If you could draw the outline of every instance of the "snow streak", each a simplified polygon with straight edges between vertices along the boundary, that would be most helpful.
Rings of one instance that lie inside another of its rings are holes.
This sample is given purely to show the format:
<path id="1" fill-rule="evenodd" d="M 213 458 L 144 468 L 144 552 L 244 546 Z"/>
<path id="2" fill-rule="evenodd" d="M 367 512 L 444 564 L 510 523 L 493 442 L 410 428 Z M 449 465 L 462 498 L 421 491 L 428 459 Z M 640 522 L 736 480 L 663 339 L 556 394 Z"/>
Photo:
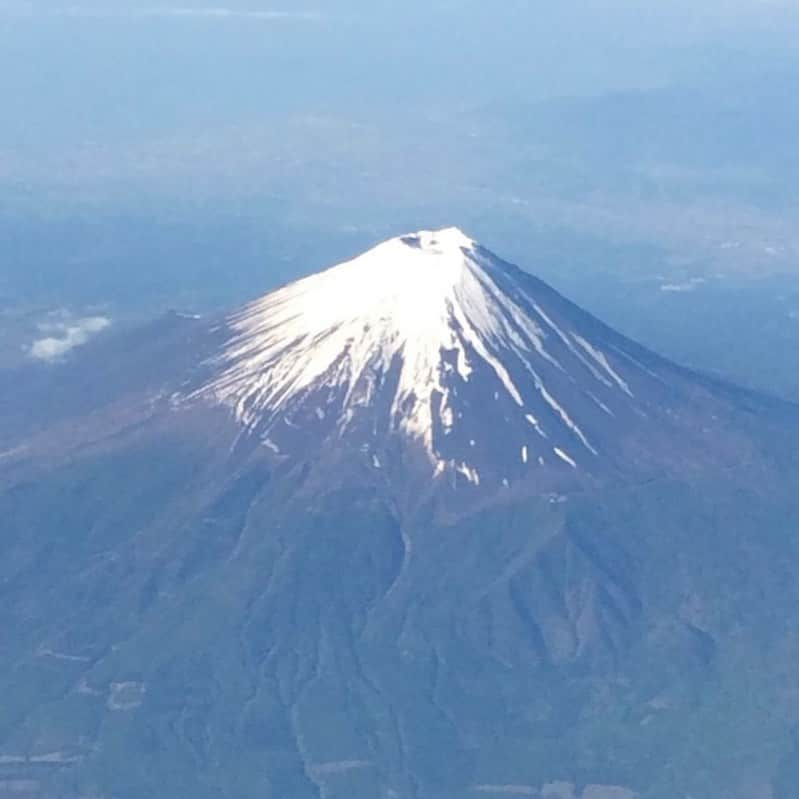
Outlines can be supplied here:
<path id="1" fill-rule="evenodd" d="M 459 391 L 469 385 L 477 371 L 494 384 L 490 389 L 506 417 L 515 416 L 526 430 L 534 429 L 539 439 L 567 440 L 595 455 L 599 454 L 566 402 L 556 398 L 550 378 L 578 383 L 572 372 L 580 369 L 579 381 L 592 383 L 584 393 L 610 413 L 588 390 L 613 391 L 632 397 L 629 386 L 599 348 L 543 311 L 519 278 L 459 230 L 425 231 L 387 241 L 357 258 L 274 291 L 229 317 L 230 337 L 214 364 L 215 376 L 194 394 L 231 406 L 241 424 L 266 436 L 279 421 L 290 423 L 293 411 L 313 395 L 320 424 L 329 418 L 343 436 L 361 409 L 377 405 L 387 409 L 389 430 L 422 443 L 437 473 L 443 468 L 435 431 L 450 436 L 460 423 Z M 459 462 L 453 468 L 476 486 L 481 480 L 475 467 Z M 574 467 L 576 462 L 562 450 L 554 449 L 560 460 Z M 529 443 L 520 440 L 523 463 L 531 456 Z M 323 399 L 338 398 L 322 410 Z"/>

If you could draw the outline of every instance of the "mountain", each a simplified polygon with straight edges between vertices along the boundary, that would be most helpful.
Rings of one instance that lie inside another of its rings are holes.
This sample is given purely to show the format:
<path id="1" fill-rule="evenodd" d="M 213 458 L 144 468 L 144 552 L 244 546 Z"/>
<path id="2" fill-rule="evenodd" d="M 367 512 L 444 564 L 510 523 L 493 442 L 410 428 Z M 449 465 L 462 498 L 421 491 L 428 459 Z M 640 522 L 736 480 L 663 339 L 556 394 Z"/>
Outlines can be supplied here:
<path id="1" fill-rule="evenodd" d="M 796 794 L 799 771 L 797 655 L 799 410 L 682 368 L 617 334 L 531 275 L 501 260 L 456 229 L 395 238 L 351 261 L 292 284 L 218 319 L 171 314 L 140 329 L 100 337 L 61 364 L 0 374 L 0 688 L 0 797 L 205 797 L 453 799 L 462 797 L 564 799 L 788 799 Z"/>
<path id="2" fill-rule="evenodd" d="M 455 229 L 415 234 L 388 241 L 360 257 L 268 295 L 230 317 L 210 376 L 189 396 L 229 406 L 247 434 L 259 437 L 275 454 L 295 458 L 346 445 L 369 454 L 375 468 L 407 475 L 409 460 L 422 480 L 448 475 L 451 483 L 485 484 L 485 492 L 522 481 L 535 485 L 573 484 L 607 475 L 657 473 L 740 457 L 747 443 L 717 435 L 731 407 L 697 380 L 614 333 L 521 270 L 505 263 Z"/>

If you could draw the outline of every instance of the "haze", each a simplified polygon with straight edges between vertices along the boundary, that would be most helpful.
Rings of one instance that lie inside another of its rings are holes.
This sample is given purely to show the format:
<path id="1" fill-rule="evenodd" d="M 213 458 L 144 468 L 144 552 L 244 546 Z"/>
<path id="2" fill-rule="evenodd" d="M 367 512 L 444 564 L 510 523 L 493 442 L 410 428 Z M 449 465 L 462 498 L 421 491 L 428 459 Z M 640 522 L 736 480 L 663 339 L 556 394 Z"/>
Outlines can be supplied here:
<path id="1" fill-rule="evenodd" d="M 799 251 L 796 204 L 799 59 L 794 46 L 799 20 L 795 3 L 750 0 L 640 5 L 632 2 L 503 3 L 500 10 L 483 2 L 342 2 L 278 5 L 250 2 L 0 3 L 0 243 L 8 257 L 0 280 L 6 360 L 28 351 L 45 316 L 138 320 L 173 307 L 192 312 L 229 306 L 408 230 L 456 225 L 521 262 L 539 253 L 538 273 L 626 330 L 675 357 L 764 387 L 771 377 L 755 378 L 727 353 L 737 321 L 726 308 L 707 330 L 691 330 L 686 340 L 651 319 L 681 313 L 695 291 L 740 290 L 748 317 L 758 313 L 774 346 L 798 343 L 793 276 Z M 699 335 L 711 342 L 712 353 L 697 352 L 692 343 Z M 776 281 L 763 297 L 764 280 Z M 643 316 L 629 309 L 649 305 Z"/>

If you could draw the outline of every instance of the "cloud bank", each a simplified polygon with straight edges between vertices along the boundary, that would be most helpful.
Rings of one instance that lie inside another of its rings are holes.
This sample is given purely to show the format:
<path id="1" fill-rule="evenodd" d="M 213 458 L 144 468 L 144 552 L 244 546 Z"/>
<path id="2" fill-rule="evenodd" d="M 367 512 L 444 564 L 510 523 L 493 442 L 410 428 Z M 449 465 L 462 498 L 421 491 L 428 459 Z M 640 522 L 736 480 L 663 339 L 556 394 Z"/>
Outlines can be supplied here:
<path id="1" fill-rule="evenodd" d="M 49 323 L 40 327 L 43 332 L 47 332 L 51 334 L 33 342 L 28 351 L 29 356 L 34 359 L 46 362 L 50 362 L 59 359 L 73 349 L 84 344 L 93 336 L 107 328 L 111 323 L 109 318 L 98 316 L 71 320 L 67 322 Z"/>

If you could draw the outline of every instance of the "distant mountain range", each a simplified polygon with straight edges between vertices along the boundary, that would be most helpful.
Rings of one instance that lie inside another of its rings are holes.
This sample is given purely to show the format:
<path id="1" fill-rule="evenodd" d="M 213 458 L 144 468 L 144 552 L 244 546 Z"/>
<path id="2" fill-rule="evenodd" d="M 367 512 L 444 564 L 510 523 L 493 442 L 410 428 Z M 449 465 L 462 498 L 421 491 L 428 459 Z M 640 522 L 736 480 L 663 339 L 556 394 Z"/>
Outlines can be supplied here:
<path id="1" fill-rule="evenodd" d="M 456 228 L 394 238 L 353 260 L 284 287 L 220 319 L 170 315 L 143 328 L 98 338 L 57 366 L 7 372 L 0 398 L 0 687 L 0 797 L 216 797 L 443 799 L 516 796 L 555 799 L 792 799 L 799 783 L 799 679 L 794 668 L 799 652 L 799 494 L 799 409 L 681 368 L 618 334 L 534 277 L 495 256 Z"/>

